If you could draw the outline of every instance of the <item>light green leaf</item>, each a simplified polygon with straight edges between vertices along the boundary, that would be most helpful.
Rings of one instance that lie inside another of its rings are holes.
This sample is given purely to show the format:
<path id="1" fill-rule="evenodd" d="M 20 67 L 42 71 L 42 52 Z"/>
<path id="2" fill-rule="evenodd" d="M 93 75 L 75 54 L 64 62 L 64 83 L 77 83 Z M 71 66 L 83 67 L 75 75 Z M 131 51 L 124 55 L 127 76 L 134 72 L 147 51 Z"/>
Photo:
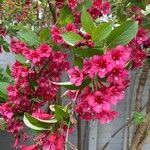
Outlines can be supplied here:
<path id="1" fill-rule="evenodd" d="M 142 9 L 145 10 L 147 5 L 148 5 L 148 0 L 131 0 L 131 2 L 137 6 L 138 6 Z"/>
<path id="2" fill-rule="evenodd" d="M 46 120 L 38 119 L 27 113 L 25 113 L 24 116 L 23 120 L 26 125 L 30 128 L 34 129 L 35 130 L 50 130 L 51 128 L 51 124 L 53 124 L 57 123 L 57 120 L 56 119 L 52 119 Z"/>
<path id="3" fill-rule="evenodd" d="M 69 23 L 72 23 L 74 21 L 74 17 L 69 7 L 65 5 L 61 10 L 60 13 L 60 15 L 58 23 L 59 24 L 63 26 L 64 26 Z"/>
<path id="4" fill-rule="evenodd" d="M 62 38 L 63 38 L 65 42 L 72 46 L 74 46 L 79 42 L 84 40 L 81 36 L 76 33 L 72 32 L 67 32 L 62 34 Z"/>
<path id="5" fill-rule="evenodd" d="M 27 66 L 29 65 L 29 61 L 22 55 L 20 54 L 16 54 L 15 57 L 17 61 L 24 65 L 28 65 Z"/>
<path id="6" fill-rule="evenodd" d="M 140 124 L 144 123 L 145 121 L 145 116 L 141 113 L 139 112 L 135 112 L 133 116 L 134 120 L 135 123 L 139 125 Z"/>
<path id="7" fill-rule="evenodd" d="M 118 45 L 125 45 L 129 43 L 136 35 L 138 30 L 138 22 L 128 21 L 122 24 L 118 27 L 113 30 L 107 39 L 107 41 L 106 42 L 108 47 L 110 48 L 114 47 Z"/>
<path id="8" fill-rule="evenodd" d="M 87 78 L 87 79 L 84 80 L 80 86 L 76 86 L 74 85 L 70 82 L 62 82 L 58 83 L 56 82 L 52 82 L 53 84 L 63 86 L 68 89 L 73 90 L 83 89 L 85 87 L 90 84 L 91 80 Z"/>
<path id="9" fill-rule="evenodd" d="M 78 66 L 81 70 L 83 67 L 83 58 L 79 57 L 75 57 L 73 63 L 74 66 Z"/>
<path id="10" fill-rule="evenodd" d="M 81 57 L 92 57 L 94 55 L 102 55 L 103 54 L 103 50 L 102 49 L 94 48 L 73 48 L 72 51 L 73 49 L 73 53 Z"/>
<path id="11" fill-rule="evenodd" d="M 19 39 L 26 43 L 30 46 L 35 46 L 36 47 L 40 44 L 40 40 L 36 33 L 33 31 L 29 29 L 21 29 L 23 30 L 19 31 L 17 35 Z"/>
<path id="12" fill-rule="evenodd" d="M 142 27 L 150 30 L 150 14 L 149 14 L 145 16 L 142 21 L 141 25 Z"/>
<path id="13" fill-rule="evenodd" d="M 7 89 L 9 85 L 9 83 L 3 82 L 1 82 L 0 85 L 0 97 L 4 99 L 2 100 L 6 100 L 8 96 L 7 91 Z"/>
<path id="14" fill-rule="evenodd" d="M 92 41 L 101 41 L 108 37 L 112 30 L 112 24 L 110 23 L 101 23 L 100 25 L 96 27 L 92 35 Z"/>
<path id="15" fill-rule="evenodd" d="M 94 21 L 93 20 L 92 16 L 88 13 L 86 9 L 84 8 L 82 11 L 81 18 L 81 22 L 82 26 L 85 31 L 86 32 L 90 34 L 91 36 L 92 34 L 95 29 Z"/>
<path id="16" fill-rule="evenodd" d="M 50 32 L 48 28 L 45 28 L 41 30 L 39 34 L 40 40 L 41 42 L 45 42 L 50 41 Z"/>

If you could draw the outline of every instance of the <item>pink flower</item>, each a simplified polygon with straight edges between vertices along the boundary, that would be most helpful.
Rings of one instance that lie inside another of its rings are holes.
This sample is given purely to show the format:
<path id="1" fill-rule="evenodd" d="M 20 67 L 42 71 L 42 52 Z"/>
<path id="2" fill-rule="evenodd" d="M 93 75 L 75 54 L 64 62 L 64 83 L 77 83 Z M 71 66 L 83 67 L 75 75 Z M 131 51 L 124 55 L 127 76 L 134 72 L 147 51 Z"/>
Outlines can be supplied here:
<path id="1" fill-rule="evenodd" d="M 34 144 L 35 145 L 26 146 L 22 146 L 21 150 L 38 150 L 37 146 Z"/>
<path id="2" fill-rule="evenodd" d="M 52 51 L 51 47 L 50 47 L 46 44 L 42 44 L 37 50 L 40 56 L 44 58 L 45 56 L 45 58 L 49 58 L 51 55 L 51 51 Z"/>
<path id="3" fill-rule="evenodd" d="M 132 62 L 132 66 L 133 68 L 137 68 L 142 66 L 144 61 L 147 57 L 147 53 L 146 52 L 142 50 L 137 48 L 138 49 L 133 49 L 133 53 L 131 58 Z"/>
<path id="4" fill-rule="evenodd" d="M 110 72 L 109 72 L 107 80 L 109 83 L 118 83 L 118 84 L 123 81 L 127 79 L 129 75 L 129 72 L 125 69 L 121 67 L 114 67 L 112 71 Z"/>
<path id="5" fill-rule="evenodd" d="M 68 31 L 77 32 L 77 30 L 74 24 L 72 23 L 66 25 L 66 30 Z"/>
<path id="6" fill-rule="evenodd" d="M 61 36 L 61 31 L 58 27 L 54 26 L 51 30 L 51 32 L 52 40 L 58 44 L 64 44 L 64 41 L 62 37 Z"/>
<path id="7" fill-rule="evenodd" d="M 111 10 L 111 7 L 109 2 L 108 1 L 108 0 L 101 6 L 101 12 L 104 14 L 110 14 Z"/>
<path id="8" fill-rule="evenodd" d="M 78 113 L 80 118 L 84 120 L 88 120 L 86 121 L 91 120 L 92 120 L 93 116 L 92 108 L 91 107 L 88 103 L 87 101 L 81 100 L 81 102 L 79 102 L 75 108 L 75 112 L 77 112 Z"/>
<path id="9" fill-rule="evenodd" d="M 11 51 L 14 53 L 18 54 L 22 54 L 24 52 L 22 51 L 28 50 L 28 49 L 24 43 L 18 40 L 14 39 L 12 39 L 10 45 Z"/>
<path id="10" fill-rule="evenodd" d="M 103 111 L 95 115 L 95 119 L 98 119 L 99 120 L 101 124 L 106 124 L 114 120 L 118 115 L 119 114 L 115 111 Z"/>
<path id="11" fill-rule="evenodd" d="M 68 0 L 68 6 L 73 10 L 75 10 L 77 6 L 77 0 Z"/>
<path id="12" fill-rule="evenodd" d="M 108 52 L 109 53 L 110 53 L 112 58 L 114 61 L 116 65 L 124 67 L 129 60 L 130 58 L 131 51 L 130 47 L 121 46 L 117 46 L 117 47 Z"/>
<path id="13" fill-rule="evenodd" d="M 68 73 L 70 78 L 70 82 L 76 85 L 76 86 L 80 86 L 81 85 L 84 78 L 83 74 L 79 69 L 77 66 L 73 68 L 69 70 L 68 69 Z"/>
<path id="14" fill-rule="evenodd" d="M 28 57 L 29 60 L 34 64 L 36 64 L 40 62 L 41 60 L 41 56 L 38 52 L 37 50 L 33 50 L 35 51 L 30 51 L 30 53 Z"/>
<path id="15" fill-rule="evenodd" d="M 93 7 L 95 8 L 99 8 L 100 9 L 102 5 L 102 0 L 94 0 L 93 3 Z"/>
<path id="16" fill-rule="evenodd" d="M 97 75 L 101 78 L 104 78 L 106 74 L 110 71 L 111 71 L 114 66 L 114 64 L 110 56 L 111 55 L 106 55 L 102 56 L 94 56 L 92 59 L 93 65 L 92 70 L 94 75 L 94 73 L 99 74 Z"/>
<path id="17" fill-rule="evenodd" d="M 12 98 L 12 99 L 18 97 L 19 92 L 18 91 L 18 90 L 15 86 L 11 85 L 10 86 L 9 85 L 7 89 L 8 91 L 8 96 Z"/>
<path id="18" fill-rule="evenodd" d="M 108 96 L 108 98 L 110 102 L 112 105 L 116 105 L 118 102 L 124 98 L 124 89 L 120 88 L 122 87 L 114 86 L 112 86 L 106 89 L 106 93 Z"/>
<path id="19" fill-rule="evenodd" d="M 45 113 L 40 109 L 37 110 L 39 111 L 32 113 L 33 117 L 36 117 L 37 119 L 48 120 L 53 118 L 53 115 Z"/>
<path id="20" fill-rule="evenodd" d="M 88 98 L 86 98 L 89 104 L 93 109 L 96 113 L 99 113 L 104 110 L 108 110 L 112 107 L 111 106 L 107 98 L 109 98 L 107 96 L 100 91 L 96 91 L 95 93 L 88 96 L 86 97 Z"/>

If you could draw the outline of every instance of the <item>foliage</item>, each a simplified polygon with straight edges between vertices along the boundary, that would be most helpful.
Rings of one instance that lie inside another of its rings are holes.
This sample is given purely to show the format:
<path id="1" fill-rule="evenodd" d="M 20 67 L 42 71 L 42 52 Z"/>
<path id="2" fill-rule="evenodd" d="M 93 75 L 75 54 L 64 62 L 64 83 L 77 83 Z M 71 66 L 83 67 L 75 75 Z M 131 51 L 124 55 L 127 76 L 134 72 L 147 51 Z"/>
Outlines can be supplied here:
<path id="1" fill-rule="evenodd" d="M 1 71 L 0 82 L 0 98 L 1 102 L 0 111 L 1 117 L 0 123 L 3 130 L 5 127 L 8 132 L 13 133 L 16 140 L 14 147 L 24 150 L 36 150 L 40 148 L 47 150 L 51 146 L 55 150 L 63 150 L 73 127 L 79 119 L 90 121 L 91 120 L 99 120 L 100 124 L 105 124 L 111 122 L 118 116 L 118 112 L 113 110 L 113 106 L 118 104 L 124 97 L 124 93 L 129 83 L 129 75 L 130 69 L 136 69 L 142 66 L 147 56 L 146 50 L 150 48 L 149 25 L 149 15 L 143 13 L 149 3 L 148 0 L 136 1 L 122 0 L 118 1 L 110 0 L 111 2 L 98 0 L 79 1 L 73 0 L 55 0 L 51 1 L 47 0 L 32 1 L 28 0 L 23 0 L 19 1 L 15 0 L 1 0 L 0 5 L 0 51 L 10 52 L 15 55 L 15 62 L 11 67 L 7 65 L 6 72 L 6 77 Z M 18 142 L 25 137 L 24 124 L 37 132 L 36 137 L 34 140 L 35 144 L 28 146 L 22 145 Z M 144 122 L 144 116 L 137 112 L 133 115 L 135 123 L 139 124 Z M 67 72 L 70 81 L 61 82 L 62 72 Z M 70 99 L 66 105 L 62 105 L 62 96 L 66 96 Z M 60 96 L 61 86 L 65 87 L 66 92 Z M 6 36 L 10 37 L 10 43 L 6 40 Z M 48 107 L 47 110 L 42 108 Z M 72 58 L 68 58 L 72 54 Z"/>

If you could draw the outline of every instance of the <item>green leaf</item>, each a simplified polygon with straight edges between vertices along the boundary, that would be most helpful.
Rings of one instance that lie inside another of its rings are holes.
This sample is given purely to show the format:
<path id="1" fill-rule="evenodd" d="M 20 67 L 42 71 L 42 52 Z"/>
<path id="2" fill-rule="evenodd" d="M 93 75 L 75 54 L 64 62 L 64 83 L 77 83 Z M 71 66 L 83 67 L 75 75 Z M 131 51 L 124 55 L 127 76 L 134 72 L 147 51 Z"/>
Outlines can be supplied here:
<path id="1" fill-rule="evenodd" d="M 36 33 L 33 31 L 29 29 L 21 29 L 23 30 L 19 31 L 17 35 L 19 39 L 26 43 L 30 46 L 35 46 L 36 47 L 40 44 L 40 40 Z"/>
<path id="2" fill-rule="evenodd" d="M 80 57 L 75 57 L 74 62 L 73 60 L 73 65 L 76 66 L 78 66 L 81 70 L 83 67 L 83 59 Z"/>
<path id="3" fill-rule="evenodd" d="M 142 21 L 141 25 L 142 27 L 150 30 L 150 14 L 149 14 L 145 16 Z"/>
<path id="4" fill-rule="evenodd" d="M 60 15 L 58 23 L 59 24 L 63 26 L 67 25 L 68 23 L 72 23 L 74 21 L 74 17 L 69 7 L 67 6 L 65 6 L 61 9 L 60 14 Z"/>
<path id="5" fill-rule="evenodd" d="M 65 111 L 63 107 L 58 105 L 55 105 L 55 115 L 58 121 L 59 120 L 63 120 L 67 122 L 68 124 L 70 117 L 68 111 Z"/>
<path id="6" fill-rule="evenodd" d="M 34 80 L 29 79 L 29 83 L 31 88 L 34 90 L 36 89 L 34 88 L 38 85 L 36 81 Z"/>
<path id="7" fill-rule="evenodd" d="M 53 124 L 57 123 L 57 120 L 55 119 L 46 120 L 38 119 L 27 113 L 25 113 L 24 116 L 23 120 L 26 125 L 30 128 L 34 130 L 42 131 L 46 130 L 50 130 L 51 128 L 51 124 Z"/>
<path id="8" fill-rule="evenodd" d="M 0 4 L 3 4 L 5 1 L 6 0 L 0 0 Z"/>
<path id="9" fill-rule="evenodd" d="M 132 3 L 144 10 L 145 10 L 147 5 L 148 5 L 148 0 L 131 0 Z"/>
<path id="10" fill-rule="evenodd" d="M 10 52 L 9 45 L 5 44 L 3 46 L 3 50 L 6 52 Z"/>
<path id="11" fill-rule="evenodd" d="M 73 53 L 81 57 L 92 57 L 94 55 L 102 55 L 103 54 L 103 50 L 96 48 L 73 48 L 72 51 L 73 49 Z"/>
<path id="12" fill-rule="evenodd" d="M 48 28 L 45 28 L 41 30 L 39 35 L 41 43 L 42 42 L 46 42 L 50 40 L 50 32 Z"/>
<path id="13" fill-rule="evenodd" d="M 73 85 L 64 85 L 64 87 L 71 90 L 75 90 L 82 89 L 90 84 L 91 80 L 89 79 L 85 79 L 81 85 L 80 86 L 76 86 L 72 84 Z"/>
<path id="14" fill-rule="evenodd" d="M 142 113 L 136 112 L 135 112 L 133 116 L 134 120 L 135 123 L 139 125 L 140 124 L 144 123 L 145 121 L 145 117 Z"/>
<path id="15" fill-rule="evenodd" d="M 11 71 L 9 65 L 7 65 L 6 70 L 7 75 L 11 76 Z"/>
<path id="16" fill-rule="evenodd" d="M 68 89 L 73 90 L 75 90 L 82 89 L 90 84 L 91 80 L 88 78 L 84 80 L 80 86 L 76 86 L 74 85 L 70 82 L 62 82 L 58 83 L 56 82 L 52 82 L 53 84 L 63 86 Z"/>
<path id="17" fill-rule="evenodd" d="M 118 45 L 125 45 L 129 43 L 136 35 L 138 30 L 138 22 L 128 21 L 122 24 L 118 27 L 113 30 L 107 39 L 107 41 L 106 42 L 108 47 L 110 48 L 114 47 Z"/>
<path id="18" fill-rule="evenodd" d="M 86 32 L 90 34 L 91 36 L 93 32 L 94 29 L 95 31 L 95 27 L 94 22 L 92 16 L 88 13 L 86 9 L 84 8 L 82 11 L 81 18 L 81 22 L 82 26 L 85 31 Z"/>
<path id="19" fill-rule="evenodd" d="M 6 123 L 4 119 L 2 118 L 0 118 L 0 130 L 4 131 L 6 128 Z"/>
<path id="20" fill-rule="evenodd" d="M 29 64 L 29 62 L 24 56 L 20 54 L 16 54 L 15 57 L 17 61 L 24 65 L 28 66 Z"/>
<path id="21" fill-rule="evenodd" d="M 63 33 L 62 36 L 65 42 L 72 46 L 74 46 L 79 42 L 84 40 L 81 36 L 73 32 L 65 32 L 67 33 Z"/>
<path id="22" fill-rule="evenodd" d="M 77 10 L 82 11 L 84 6 L 85 9 L 89 9 L 92 5 L 92 1 L 90 0 L 83 0 L 85 1 L 80 4 L 78 4 L 77 9 Z"/>
<path id="23" fill-rule="evenodd" d="M 0 84 L 0 97 L 4 99 L 2 100 L 6 100 L 8 96 L 7 93 L 7 89 L 9 84 L 10 83 L 2 82 Z"/>
<path id="24" fill-rule="evenodd" d="M 92 35 L 92 41 L 101 41 L 108 37 L 112 30 L 112 24 L 110 23 L 101 23 L 100 25 L 96 27 Z"/>

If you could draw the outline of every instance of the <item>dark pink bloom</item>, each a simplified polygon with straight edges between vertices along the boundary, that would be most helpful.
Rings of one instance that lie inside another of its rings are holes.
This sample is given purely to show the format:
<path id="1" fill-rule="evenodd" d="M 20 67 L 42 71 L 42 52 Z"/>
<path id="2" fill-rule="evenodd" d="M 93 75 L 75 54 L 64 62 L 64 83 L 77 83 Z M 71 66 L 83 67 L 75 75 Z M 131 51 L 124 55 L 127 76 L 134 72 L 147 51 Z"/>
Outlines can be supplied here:
<path id="1" fill-rule="evenodd" d="M 12 39 L 10 45 L 11 51 L 14 53 L 18 54 L 22 54 L 24 50 L 25 51 L 28 50 L 28 49 L 24 43 L 16 39 Z"/>
<path id="2" fill-rule="evenodd" d="M 107 0 L 101 7 L 101 12 L 104 14 L 110 14 L 111 10 L 111 7 L 109 2 Z"/>
<path id="3" fill-rule="evenodd" d="M 110 71 L 111 71 L 114 66 L 114 64 L 110 56 L 111 55 L 105 55 L 103 56 L 95 56 L 92 58 L 93 66 L 91 70 L 92 72 L 93 70 L 93 74 L 95 73 L 96 75 L 97 73 L 100 78 L 104 78 L 106 74 Z"/>
<path id="4" fill-rule="evenodd" d="M 84 120 L 92 120 L 93 116 L 92 108 L 91 107 L 88 103 L 87 101 L 83 101 L 79 102 L 75 108 L 75 112 L 77 112 L 78 113 L 80 118 Z"/>
<path id="5" fill-rule="evenodd" d="M 117 46 L 117 47 L 113 49 L 110 51 L 108 52 L 110 53 L 112 58 L 114 61 L 116 65 L 124 67 L 129 60 L 130 59 L 131 51 L 130 47 L 121 46 Z"/>
<path id="6" fill-rule="evenodd" d="M 53 118 L 53 115 L 45 113 L 40 109 L 37 110 L 39 111 L 32 113 L 33 116 L 39 119 L 46 120 Z"/>
<path id="7" fill-rule="evenodd" d="M 66 25 L 66 30 L 68 31 L 77 32 L 77 30 L 74 24 L 72 23 Z"/>
<path id="8" fill-rule="evenodd" d="M 120 87 L 116 86 L 112 86 L 106 89 L 106 93 L 110 102 L 112 105 L 116 105 L 118 102 L 124 98 L 124 89 L 123 89 Z"/>
<path id="9" fill-rule="evenodd" d="M 102 5 L 102 0 L 94 0 L 93 3 L 93 7 L 96 8 L 100 9 Z"/>
<path id="10" fill-rule="evenodd" d="M 40 56 L 44 58 L 49 58 L 51 56 L 51 52 L 52 50 L 50 46 L 46 44 L 42 44 L 37 50 Z"/>
<path id="11" fill-rule="evenodd" d="M 77 6 L 77 0 L 68 0 L 68 6 L 73 10 L 75 10 Z"/>
<path id="12" fill-rule="evenodd" d="M 54 26 L 55 27 L 51 28 L 51 32 L 52 40 L 58 44 L 64 44 L 64 41 L 62 37 L 61 36 L 61 31 L 58 27 Z"/>
<path id="13" fill-rule="evenodd" d="M 147 52 L 137 48 L 138 49 L 133 49 L 132 55 L 131 58 L 132 62 L 132 66 L 133 68 L 137 68 L 142 66 L 144 61 L 147 57 Z"/>
<path id="14" fill-rule="evenodd" d="M 99 120 L 101 124 L 106 124 L 114 120 L 118 115 L 119 114 L 115 111 L 103 111 L 95 115 L 95 119 L 98 119 Z"/>
<path id="15" fill-rule="evenodd" d="M 35 145 L 26 146 L 22 146 L 21 150 L 38 150 L 37 146 L 34 144 Z"/>
<path id="16" fill-rule="evenodd" d="M 80 86 L 81 85 L 84 78 L 83 74 L 79 69 L 77 66 L 73 68 L 69 70 L 68 69 L 68 73 L 70 78 L 70 82 L 76 85 L 76 86 Z"/>
<path id="17" fill-rule="evenodd" d="M 129 75 L 129 72 L 125 69 L 120 67 L 117 67 L 113 68 L 113 69 L 108 75 L 107 81 L 110 83 L 118 83 L 118 84 L 123 81 L 127 79 Z"/>
<path id="18" fill-rule="evenodd" d="M 101 91 L 97 91 L 93 94 L 89 94 L 91 95 L 87 96 L 87 98 L 86 98 L 89 104 L 96 113 L 99 113 L 104 110 L 110 110 L 111 106 L 107 98 L 108 98 L 107 95 L 103 94 Z"/>

